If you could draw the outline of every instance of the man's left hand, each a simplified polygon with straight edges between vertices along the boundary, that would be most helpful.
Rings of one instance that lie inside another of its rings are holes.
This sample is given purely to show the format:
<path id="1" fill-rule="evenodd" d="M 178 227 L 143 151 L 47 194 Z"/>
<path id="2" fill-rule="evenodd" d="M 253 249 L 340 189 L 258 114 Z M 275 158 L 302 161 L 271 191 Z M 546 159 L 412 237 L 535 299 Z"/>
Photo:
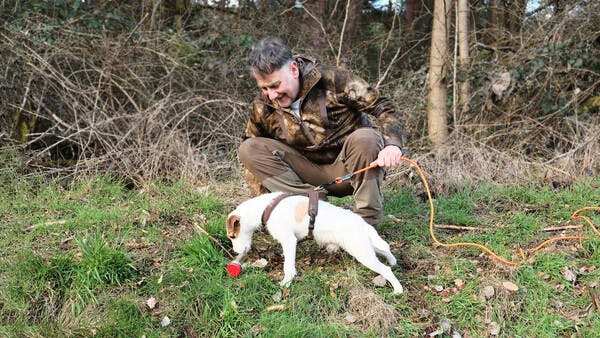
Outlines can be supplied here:
<path id="1" fill-rule="evenodd" d="M 388 145 L 379 152 L 377 160 L 371 163 L 371 165 L 376 164 L 381 167 L 389 167 L 399 165 L 401 161 L 402 156 L 402 152 L 400 148 L 396 146 L 392 145 Z"/>

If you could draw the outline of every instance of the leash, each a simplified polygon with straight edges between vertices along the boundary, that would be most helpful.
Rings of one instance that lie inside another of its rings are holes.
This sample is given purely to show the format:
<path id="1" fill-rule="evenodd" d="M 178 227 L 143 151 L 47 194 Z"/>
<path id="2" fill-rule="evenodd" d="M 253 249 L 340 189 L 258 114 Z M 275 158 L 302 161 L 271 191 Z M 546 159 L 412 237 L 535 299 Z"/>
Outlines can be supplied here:
<path id="1" fill-rule="evenodd" d="M 374 168 L 378 167 L 379 166 L 375 163 L 369 166 L 350 173 L 344 175 L 336 178 L 332 181 L 325 183 L 322 184 L 314 188 L 315 191 L 325 190 L 328 187 L 334 184 L 340 184 L 352 178 L 353 176 Z"/>
<path id="2" fill-rule="evenodd" d="M 400 160 L 408 163 L 417 171 L 424 185 L 428 198 L 430 209 L 429 232 L 432 239 L 436 245 L 447 248 L 463 246 L 475 247 L 487 253 L 494 259 L 504 264 L 511 266 L 517 266 L 526 261 L 527 257 L 530 257 L 538 251 L 550 243 L 558 241 L 578 239 L 582 243 L 593 238 L 590 237 L 584 237 L 578 232 L 577 236 L 563 236 L 551 238 L 541 243 L 541 244 L 527 252 L 521 248 L 517 249 L 521 259 L 517 261 L 508 260 L 500 256 L 487 247 L 481 244 L 469 242 L 444 243 L 437 239 L 434 229 L 434 216 L 435 210 L 429 185 L 422 170 L 416 162 L 401 156 Z M 336 178 L 333 181 L 322 184 L 314 188 L 315 191 L 323 190 L 334 184 L 340 184 L 356 175 L 371 169 L 378 167 L 377 163 L 369 166 Z M 581 212 L 591 210 L 600 211 L 600 207 L 584 207 L 574 212 L 571 217 L 574 219 L 582 219 L 588 224 L 596 236 L 600 236 L 600 232 L 593 224 L 589 218 L 580 214 Z"/>
<path id="3" fill-rule="evenodd" d="M 516 261 L 510 261 L 498 255 L 485 246 L 480 244 L 469 242 L 447 243 L 443 243 L 436 238 L 434 230 L 434 206 L 432 197 L 428 183 L 422 170 L 415 161 L 402 157 L 401 160 L 408 163 L 414 167 L 418 173 L 425 187 L 430 207 L 430 214 L 429 229 L 430 235 L 437 246 L 449 248 L 452 247 L 465 246 L 476 247 L 489 254 L 494 259 L 504 264 L 511 266 L 517 266 L 526 261 L 528 255 L 530 257 L 544 247 L 549 244 L 556 241 L 577 239 L 582 243 L 585 241 L 593 239 L 588 237 L 581 237 L 580 233 L 576 236 L 564 236 L 551 238 L 545 241 L 527 253 L 521 248 L 518 250 L 522 260 Z M 600 233 L 588 217 L 578 214 L 584 211 L 591 210 L 600 211 L 600 207 L 584 207 L 574 212 L 571 217 L 574 219 L 583 219 L 591 228 L 596 235 L 600 237 Z"/>

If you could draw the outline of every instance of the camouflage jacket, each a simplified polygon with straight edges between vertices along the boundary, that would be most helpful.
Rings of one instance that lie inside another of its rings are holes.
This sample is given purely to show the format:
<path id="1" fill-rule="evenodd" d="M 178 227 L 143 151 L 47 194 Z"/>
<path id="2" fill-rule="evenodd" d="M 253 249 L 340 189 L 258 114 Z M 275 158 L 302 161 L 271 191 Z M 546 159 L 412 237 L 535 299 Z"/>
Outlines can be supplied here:
<path id="1" fill-rule="evenodd" d="M 365 113 L 374 116 L 383 135 L 385 145 L 395 145 L 402 148 L 403 130 L 397 107 L 388 99 L 380 96 L 379 92 L 370 86 L 362 79 L 352 75 L 349 71 L 339 68 L 316 65 L 314 61 L 301 57 L 297 57 L 300 73 L 300 118 L 289 108 L 283 108 L 261 93 L 255 98 L 246 130 L 246 138 L 257 137 L 265 137 L 277 139 L 295 148 L 313 162 L 321 164 L 334 162 L 347 136 L 355 130 L 362 127 L 371 127 L 371 122 Z"/>

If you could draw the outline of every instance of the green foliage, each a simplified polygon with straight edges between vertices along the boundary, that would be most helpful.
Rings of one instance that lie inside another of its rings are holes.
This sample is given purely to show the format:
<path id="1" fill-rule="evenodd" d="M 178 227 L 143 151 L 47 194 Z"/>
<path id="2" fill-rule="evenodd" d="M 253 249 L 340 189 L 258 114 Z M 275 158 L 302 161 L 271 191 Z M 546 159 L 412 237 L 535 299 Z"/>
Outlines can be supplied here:
<path id="1" fill-rule="evenodd" d="M 218 194 L 198 191 L 184 182 L 151 184 L 142 191 L 128 190 L 124 184 L 109 178 L 92 177 L 67 183 L 22 176 L 17 169 L 5 168 L 0 174 L 1 186 L 0 195 L 10 195 L 1 207 L 5 230 L 0 245 L 0 314 L 3 319 L 0 334 L 7 336 L 85 336 L 93 333 L 98 337 L 176 336 L 185 333 L 206 336 L 286 336 L 293 332 L 295 336 L 334 336 L 427 335 L 446 321 L 462 335 L 482 336 L 487 334 L 489 319 L 501 325 L 501 336 L 556 336 L 577 334 L 591 337 L 600 327 L 600 321 L 594 312 L 580 318 L 569 315 L 580 313 L 590 304 L 585 289 L 600 279 L 600 257 L 600 239 L 591 240 L 578 247 L 576 241 L 561 242 L 541 251 L 517 269 L 496 265 L 478 250 L 470 248 L 434 248 L 428 233 L 428 205 L 408 189 L 386 190 L 385 213 L 397 217 L 386 222 L 378 229 L 390 244 L 400 263 L 393 269 L 405 287 L 407 295 L 393 296 L 389 288 L 374 288 L 370 281 L 375 275 L 346 254 L 329 255 L 317 249 L 313 242 L 302 243 L 298 250 L 298 276 L 288 291 L 279 287 L 281 265 L 273 257 L 265 269 L 246 267 L 239 277 L 231 278 L 223 268 L 230 259 L 223 249 L 196 227 L 201 227 L 228 249 L 230 244 L 224 234 L 224 216 L 230 208 Z M 559 190 L 534 185 L 517 187 L 489 186 L 459 189 L 436 197 L 436 222 L 485 228 L 479 231 L 436 233 L 444 242 L 471 241 L 487 244 L 501 255 L 515 258 L 516 247 L 531 248 L 553 235 L 538 230 L 546 225 L 567 222 L 572 211 L 582 206 L 600 204 L 596 190 L 600 181 L 594 179 Z M 365 317 L 352 324 L 346 318 L 351 309 L 352 290 L 357 284 L 371 292 L 373 299 L 394 309 L 396 325 L 388 329 L 378 326 L 368 328 Z M 263 234 L 256 234 L 254 258 L 280 254 L 279 247 Z M 480 295 L 485 286 L 492 286 L 496 292 L 489 300 Z M 578 279 L 569 282 L 564 276 L 565 268 L 575 271 Z M 506 281 L 514 282 L 520 290 L 510 292 L 501 285 Z M 172 322 L 164 328 L 159 322 L 167 315 Z M 335 203 L 345 206 L 353 201 L 335 198 Z M 597 225 L 600 220 L 596 212 L 587 213 Z M 157 303 L 152 309 L 146 302 L 153 297 Z M 270 305 L 281 305 L 275 310 L 268 310 Z"/>

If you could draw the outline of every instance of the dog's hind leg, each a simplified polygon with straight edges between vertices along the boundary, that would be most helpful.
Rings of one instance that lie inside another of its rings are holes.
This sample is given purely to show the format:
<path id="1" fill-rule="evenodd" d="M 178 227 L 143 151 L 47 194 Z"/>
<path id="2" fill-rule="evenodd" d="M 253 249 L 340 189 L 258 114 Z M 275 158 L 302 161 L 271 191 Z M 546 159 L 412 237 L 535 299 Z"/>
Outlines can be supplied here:
<path id="1" fill-rule="evenodd" d="M 388 282 L 390 282 L 394 290 L 394 293 L 397 294 L 403 293 L 403 287 L 393 273 L 390 267 L 384 264 L 378 260 L 374 252 L 371 251 L 371 254 L 359 254 L 358 256 L 354 256 L 357 260 L 368 268 L 383 276 Z"/>
<path id="2" fill-rule="evenodd" d="M 376 253 L 385 257 L 389 265 L 393 266 L 397 263 L 396 259 L 391 252 L 389 244 L 382 239 L 377 233 L 374 229 L 370 229 L 369 234 L 369 238 L 374 248 Z"/>

